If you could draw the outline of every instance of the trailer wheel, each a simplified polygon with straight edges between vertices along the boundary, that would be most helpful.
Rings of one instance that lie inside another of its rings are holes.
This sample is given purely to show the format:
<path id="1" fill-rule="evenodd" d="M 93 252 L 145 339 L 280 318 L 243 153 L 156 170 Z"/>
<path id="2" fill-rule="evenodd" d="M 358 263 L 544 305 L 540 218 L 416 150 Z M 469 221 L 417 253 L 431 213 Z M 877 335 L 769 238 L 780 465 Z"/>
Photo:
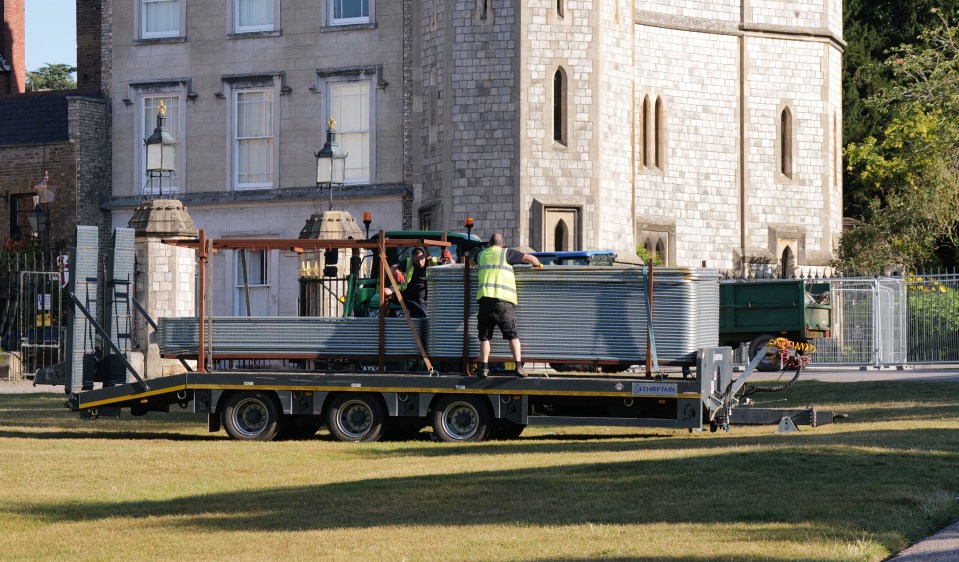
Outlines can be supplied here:
<path id="1" fill-rule="evenodd" d="M 328 412 L 327 426 L 335 439 L 346 442 L 367 442 L 380 440 L 383 434 L 386 416 L 383 406 L 378 398 L 374 395 L 362 393 L 344 393 L 336 396 L 331 403 Z"/>
<path id="2" fill-rule="evenodd" d="M 433 424 L 434 432 L 441 441 L 448 442 L 461 442 L 465 441 L 474 442 L 484 441 L 490 434 L 492 416 L 488 402 L 484 396 L 447 396 L 440 399 L 433 412 Z"/>
<path id="3" fill-rule="evenodd" d="M 778 354 L 768 355 L 760 361 L 756 368 L 759 372 L 769 372 L 781 370 L 781 366 Z M 753 339 L 749 345 L 748 352 L 751 361 L 757 354 L 761 352 L 766 343 L 775 338 L 776 336 L 769 334 L 764 334 Z"/>
<path id="4" fill-rule="evenodd" d="M 257 392 L 241 392 L 234 394 L 227 399 L 223 412 L 222 424 L 230 437 L 239 440 L 262 441 L 270 441 L 276 438 L 280 429 L 280 408 L 275 395 L 271 393 L 255 391 Z"/>

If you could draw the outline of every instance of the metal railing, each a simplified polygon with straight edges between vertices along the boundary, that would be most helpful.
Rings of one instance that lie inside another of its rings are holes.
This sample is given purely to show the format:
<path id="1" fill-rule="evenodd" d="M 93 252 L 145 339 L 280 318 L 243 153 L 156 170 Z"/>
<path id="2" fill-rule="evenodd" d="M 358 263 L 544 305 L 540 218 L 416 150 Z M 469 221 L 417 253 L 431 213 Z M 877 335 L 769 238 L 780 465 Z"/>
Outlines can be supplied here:
<path id="1" fill-rule="evenodd" d="M 860 366 L 884 367 L 923 364 L 959 364 L 959 272 L 937 272 L 906 275 L 874 277 L 807 277 L 806 282 L 829 285 L 829 301 L 832 305 L 832 328 L 828 337 L 810 339 L 817 348 L 811 359 L 813 365 Z M 760 277 L 749 278 L 750 282 L 762 283 L 767 280 Z"/>

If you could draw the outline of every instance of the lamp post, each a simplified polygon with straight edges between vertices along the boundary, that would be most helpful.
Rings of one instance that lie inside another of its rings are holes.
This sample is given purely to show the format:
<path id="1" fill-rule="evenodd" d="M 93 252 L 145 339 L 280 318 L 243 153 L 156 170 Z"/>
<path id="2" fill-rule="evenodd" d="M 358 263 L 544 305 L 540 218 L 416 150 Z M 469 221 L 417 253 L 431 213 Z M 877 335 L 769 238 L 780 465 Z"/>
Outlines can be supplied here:
<path id="1" fill-rule="evenodd" d="M 157 112 L 156 126 L 152 134 L 145 139 L 146 151 L 146 168 L 147 182 L 142 194 L 148 198 L 170 196 L 175 196 L 178 190 L 174 181 L 176 166 L 176 141 L 166 127 L 166 107 L 161 99 Z M 167 192 L 164 194 L 163 181 L 164 177 L 168 178 Z"/>
<path id="2" fill-rule="evenodd" d="M 335 122 L 332 115 L 328 121 L 327 138 L 325 143 L 319 152 L 314 153 L 317 160 L 317 167 L 316 182 L 318 187 L 325 185 L 329 186 L 329 210 L 332 210 L 333 202 L 332 194 L 334 186 L 340 186 L 344 183 L 345 169 L 345 161 L 347 154 L 342 151 L 335 141 Z"/>
<path id="3" fill-rule="evenodd" d="M 367 210 L 363 215 L 363 222 L 365 226 L 366 232 L 366 238 L 369 239 L 369 231 L 372 220 L 371 219 L 371 213 Z"/>
<path id="4" fill-rule="evenodd" d="M 33 197 L 34 208 L 26 214 L 32 231 L 41 239 L 42 247 L 46 251 L 49 247 L 49 228 L 51 224 L 51 220 L 49 206 L 55 199 L 57 188 L 50 183 L 49 177 L 49 173 L 45 170 L 43 179 L 33 186 L 36 193 Z"/>

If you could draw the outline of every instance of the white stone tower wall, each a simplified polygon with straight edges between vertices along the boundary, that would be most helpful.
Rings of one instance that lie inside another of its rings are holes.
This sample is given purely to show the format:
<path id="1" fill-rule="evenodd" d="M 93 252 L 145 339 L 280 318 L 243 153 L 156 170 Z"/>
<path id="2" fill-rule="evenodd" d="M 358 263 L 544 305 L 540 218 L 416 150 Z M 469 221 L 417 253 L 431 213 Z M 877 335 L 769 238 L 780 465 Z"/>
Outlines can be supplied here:
<path id="1" fill-rule="evenodd" d="M 829 111 L 828 55 L 830 48 L 827 43 L 767 37 L 747 37 L 746 42 L 746 82 L 748 87 L 747 102 L 746 141 L 748 148 L 746 162 L 747 186 L 747 254 L 762 255 L 766 251 L 771 258 L 778 259 L 779 250 L 775 240 L 775 231 L 794 232 L 780 238 L 802 237 L 806 242 L 794 251 L 814 255 L 829 250 L 831 243 L 828 231 L 833 199 L 824 179 L 828 180 L 831 160 L 828 149 L 833 143 L 831 129 L 826 126 Z M 777 145 L 780 141 L 777 132 L 781 109 L 787 105 L 792 113 L 794 150 L 792 179 L 784 178 L 779 172 Z"/>
<path id="2" fill-rule="evenodd" d="M 600 35 L 601 57 L 596 64 L 600 83 L 597 94 L 599 105 L 598 151 L 602 172 L 601 177 L 593 178 L 595 188 L 600 194 L 596 202 L 596 212 L 592 218 L 596 233 L 594 244 L 584 244 L 584 248 L 610 248 L 622 253 L 634 253 L 633 171 L 635 162 L 634 139 L 637 130 L 633 100 L 634 78 L 633 58 L 634 48 L 632 3 L 624 0 L 599 3 L 602 30 Z"/>
<path id="3" fill-rule="evenodd" d="M 591 2 L 567 3 L 564 18 L 556 14 L 555 1 L 535 0 L 525 4 L 523 12 L 521 63 L 523 78 L 521 85 L 521 200 L 523 209 L 532 209 L 535 201 L 551 205 L 581 206 L 582 233 L 591 232 L 596 208 L 592 179 L 600 176 L 594 146 L 597 118 L 595 58 L 601 50 L 594 47 L 597 37 L 593 30 L 596 24 Z M 564 68 L 567 82 L 567 134 L 565 146 L 553 139 L 553 76 L 560 67 Z M 523 243 L 541 249 L 542 227 L 531 213 L 523 213 L 527 219 L 519 237 Z M 584 245 L 591 243 L 594 236 L 583 236 Z"/>
<path id="4" fill-rule="evenodd" d="M 494 232 L 503 232 L 510 244 L 518 244 L 517 232 L 524 210 L 520 203 L 518 164 L 519 102 L 517 54 L 518 12 L 514 3 L 505 0 L 491 1 L 484 20 L 480 7 L 483 3 L 475 0 L 457 0 L 453 5 L 450 34 L 451 41 L 443 45 L 449 52 L 450 137 L 449 141 L 451 173 L 445 180 L 452 185 L 449 227 L 460 229 L 464 218 L 471 215 L 476 221 L 476 234 L 487 237 Z"/>
<path id="5" fill-rule="evenodd" d="M 729 268 L 734 264 L 731 249 L 739 246 L 738 123 L 738 38 L 733 36 L 638 25 L 636 29 L 635 112 L 640 113 L 644 95 L 648 95 L 653 107 L 657 96 L 662 98 L 665 110 L 666 157 L 663 171 L 637 164 L 636 185 L 636 211 L 637 231 L 642 232 L 648 224 L 650 229 L 674 230 L 675 254 L 670 261 L 678 265 L 699 266 L 704 259 L 709 267 Z"/>
<path id="6" fill-rule="evenodd" d="M 651 0 L 637 3 L 637 10 L 651 14 L 707 20 L 726 21 L 739 21 L 741 12 L 741 0 Z"/>

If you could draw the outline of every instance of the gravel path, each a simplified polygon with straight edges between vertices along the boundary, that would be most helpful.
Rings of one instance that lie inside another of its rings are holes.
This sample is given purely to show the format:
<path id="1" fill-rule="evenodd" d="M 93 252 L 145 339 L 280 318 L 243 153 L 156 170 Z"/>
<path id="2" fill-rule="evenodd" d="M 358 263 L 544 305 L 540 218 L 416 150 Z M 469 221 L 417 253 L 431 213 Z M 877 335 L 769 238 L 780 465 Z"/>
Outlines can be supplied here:
<path id="1" fill-rule="evenodd" d="M 0 394 L 16 394 L 39 393 L 53 393 L 64 394 L 65 390 L 64 386 L 53 386 L 47 385 L 37 386 L 33 386 L 33 382 L 29 380 L 23 380 L 21 381 L 0 381 Z"/>

